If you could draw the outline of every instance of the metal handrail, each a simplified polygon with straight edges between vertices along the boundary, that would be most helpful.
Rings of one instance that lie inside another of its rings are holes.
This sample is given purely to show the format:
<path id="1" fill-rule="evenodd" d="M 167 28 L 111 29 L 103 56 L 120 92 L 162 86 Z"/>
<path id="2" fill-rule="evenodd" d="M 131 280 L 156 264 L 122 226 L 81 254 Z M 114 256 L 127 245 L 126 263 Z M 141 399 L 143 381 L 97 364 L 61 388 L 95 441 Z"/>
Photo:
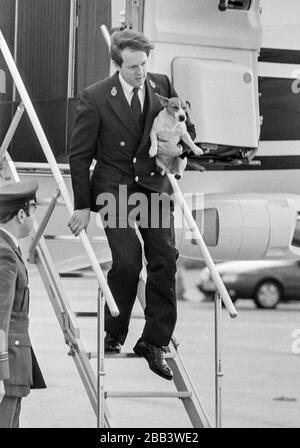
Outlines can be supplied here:
<path id="1" fill-rule="evenodd" d="M 18 106 L 14 116 L 12 120 L 7 133 L 4 139 L 0 149 L 0 163 L 1 163 L 8 148 L 11 141 L 11 137 L 14 133 L 20 121 L 23 114 L 25 108 L 24 107 L 23 103 L 20 103 Z"/>
<path id="2" fill-rule="evenodd" d="M 213 280 L 218 291 L 231 317 L 233 318 L 237 317 L 237 312 L 225 286 L 210 254 L 205 243 L 198 227 L 192 215 L 190 208 L 185 200 L 176 180 L 173 175 L 168 175 L 170 181 L 172 185 L 174 192 L 174 198 L 176 202 L 182 211 L 182 213 L 187 222 L 189 229 L 192 233 L 192 236 L 199 248 Z"/>
<path id="3" fill-rule="evenodd" d="M 0 48 L 18 91 L 25 108 L 31 120 L 31 122 L 52 172 L 70 215 L 72 215 L 74 210 L 69 193 L 62 175 L 43 129 L 31 101 L 21 77 L 2 33 L 0 29 Z M 91 265 L 97 276 L 98 281 L 110 311 L 113 316 L 119 316 L 119 311 L 110 290 L 88 238 L 84 229 L 80 233 L 80 237 L 83 245 L 89 258 Z"/>

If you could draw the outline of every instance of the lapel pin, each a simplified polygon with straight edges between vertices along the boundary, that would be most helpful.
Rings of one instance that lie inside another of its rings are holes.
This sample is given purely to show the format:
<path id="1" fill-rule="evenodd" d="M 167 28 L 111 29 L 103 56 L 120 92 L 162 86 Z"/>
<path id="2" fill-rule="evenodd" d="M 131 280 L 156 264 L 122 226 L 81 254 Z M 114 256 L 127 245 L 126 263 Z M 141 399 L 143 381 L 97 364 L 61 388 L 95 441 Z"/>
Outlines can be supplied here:
<path id="1" fill-rule="evenodd" d="M 116 87 L 114 86 L 111 91 L 111 95 L 114 96 L 116 96 L 118 92 L 117 91 Z"/>
<path id="2" fill-rule="evenodd" d="M 156 88 L 156 85 L 150 78 L 149 82 L 150 86 L 154 89 Z"/>

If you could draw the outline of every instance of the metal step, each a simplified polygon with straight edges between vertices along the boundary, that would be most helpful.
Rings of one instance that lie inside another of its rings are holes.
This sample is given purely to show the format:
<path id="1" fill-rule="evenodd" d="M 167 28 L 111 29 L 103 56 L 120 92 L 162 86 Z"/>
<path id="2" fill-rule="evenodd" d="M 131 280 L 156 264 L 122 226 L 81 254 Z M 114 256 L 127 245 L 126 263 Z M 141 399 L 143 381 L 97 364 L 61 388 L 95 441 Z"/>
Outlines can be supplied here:
<path id="1" fill-rule="evenodd" d="M 61 278 L 96 278 L 94 272 L 85 272 L 77 271 L 74 271 L 70 272 L 64 272 L 59 274 Z M 80 314 L 80 312 L 78 312 L 78 317 Z M 82 313 L 84 313 L 83 311 Z"/>
<path id="2" fill-rule="evenodd" d="M 38 206 L 47 206 L 51 204 L 52 202 L 52 198 L 38 198 L 37 203 Z M 56 202 L 56 206 L 64 207 L 66 206 L 64 201 L 62 200 L 57 200 Z"/>
<path id="3" fill-rule="evenodd" d="M 79 236 L 77 237 L 70 235 L 54 235 L 48 234 L 43 237 L 47 240 L 67 241 L 68 242 L 80 243 L 81 241 L 80 237 Z M 102 236 L 96 237 L 92 237 L 88 236 L 89 243 L 90 242 L 94 242 L 96 243 L 103 242 L 107 243 L 107 240 L 105 236 L 101 237 Z"/>
<path id="4" fill-rule="evenodd" d="M 133 358 L 137 359 L 141 358 L 138 356 L 133 352 L 124 352 L 122 353 L 105 353 L 105 358 L 116 359 Z M 175 357 L 175 353 L 169 352 L 163 355 L 165 359 L 174 359 Z M 97 359 L 97 352 L 87 352 L 87 355 L 89 359 Z"/>
<path id="5" fill-rule="evenodd" d="M 78 311 L 74 313 L 76 317 L 97 317 L 97 312 L 95 311 Z M 136 319 L 145 319 L 145 318 L 144 314 L 140 313 L 132 313 L 131 318 Z"/>
<path id="6" fill-rule="evenodd" d="M 177 398 L 182 399 L 191 398 L 192 396 L 192 392 L 188 391 L 184 392 L 157 392 L 147 391 L 143 392 L 129 391 L 113 391 L 115 392 L 110 391 L 106 391 L 105 394 L 105 398 Z"/>

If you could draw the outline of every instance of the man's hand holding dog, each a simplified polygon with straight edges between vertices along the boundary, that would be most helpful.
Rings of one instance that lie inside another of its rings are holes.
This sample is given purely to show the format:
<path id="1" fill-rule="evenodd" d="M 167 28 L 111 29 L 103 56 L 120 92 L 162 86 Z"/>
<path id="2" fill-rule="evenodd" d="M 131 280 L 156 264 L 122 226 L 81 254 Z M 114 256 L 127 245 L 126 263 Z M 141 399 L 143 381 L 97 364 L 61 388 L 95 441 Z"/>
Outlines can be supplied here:
<path id="1" fill-rule="evenodd" d="M 68 223 L 68 226 L 72 232 L 75 236 L 78 236 L 80 232 L 84 229 L 86 229 L 89 223 L 90 219 L 90 209 L 89 208 L 85 209 L 75 210 L 73 214 Z"/>
<path id="2" fill-rule="evenodd" d="M 152 144 L 149 151 L 149 157 L 152 158 L 157 155 L 157 144 L 156 146 Z"/>

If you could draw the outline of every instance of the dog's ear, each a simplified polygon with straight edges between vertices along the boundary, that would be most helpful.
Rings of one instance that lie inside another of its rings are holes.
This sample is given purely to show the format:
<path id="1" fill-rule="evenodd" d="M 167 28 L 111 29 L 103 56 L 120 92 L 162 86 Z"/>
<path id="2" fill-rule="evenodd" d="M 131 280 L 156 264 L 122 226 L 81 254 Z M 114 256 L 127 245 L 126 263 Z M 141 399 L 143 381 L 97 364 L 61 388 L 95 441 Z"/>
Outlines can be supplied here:
<path id="1" fill-rule="evenodd" d="M 169 101 L 169 99 L 165 97 L 163 97 L 163 96 L 156 93 L 157 94 L 155 94 L 163 107 L 166 107 Z"/>
<path id="2" fill-rule="evenodd" d="M 191 103 L 187 100 L 186 99 L 185 103 L 189 108 L 190 110 L 191 108 Z"/>

